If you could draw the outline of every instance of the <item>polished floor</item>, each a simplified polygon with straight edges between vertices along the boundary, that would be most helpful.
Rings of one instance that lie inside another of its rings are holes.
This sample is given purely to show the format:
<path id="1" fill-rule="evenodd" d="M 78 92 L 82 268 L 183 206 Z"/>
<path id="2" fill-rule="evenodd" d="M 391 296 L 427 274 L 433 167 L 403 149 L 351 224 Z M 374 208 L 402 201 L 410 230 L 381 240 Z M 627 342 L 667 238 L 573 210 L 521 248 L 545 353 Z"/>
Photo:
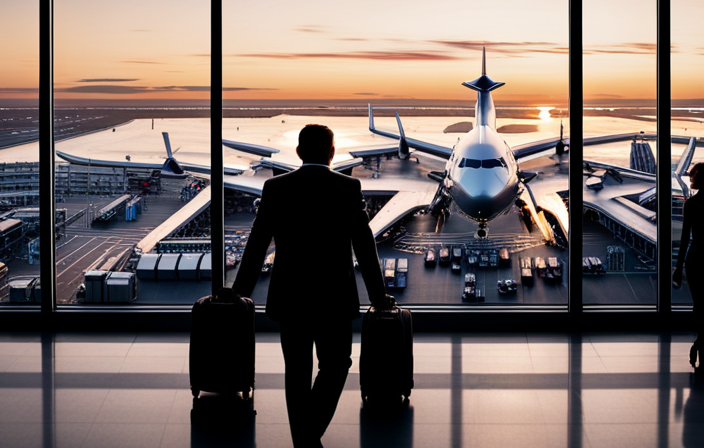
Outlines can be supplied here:
<path id="1" fill-rule="evenodd" d="M 354 363 L 336 415 L 322 442 L 327 447 L 640 447 L 704 447 L 704 375 L 695 375 L 686 358 L 694 335 L 686 333 L 601 334 L 465 333 L 461 334 L 417 334 L 415 338 L 415 386 L 408 407 L 362 408 L 358 383 L 359 334 L 355 334 Z M 209 447 L 232 446 L 285 448 L 291 446 L 284 401 L 283 361 L 276 333 L 257 334 L 256 416 L 216 396 L 208 396 L 194 409 L 189 387 L 188 366 L 188 333 L 68 333 L 50 334 L 0 333 L 0 447 L 35 447 Z"/>

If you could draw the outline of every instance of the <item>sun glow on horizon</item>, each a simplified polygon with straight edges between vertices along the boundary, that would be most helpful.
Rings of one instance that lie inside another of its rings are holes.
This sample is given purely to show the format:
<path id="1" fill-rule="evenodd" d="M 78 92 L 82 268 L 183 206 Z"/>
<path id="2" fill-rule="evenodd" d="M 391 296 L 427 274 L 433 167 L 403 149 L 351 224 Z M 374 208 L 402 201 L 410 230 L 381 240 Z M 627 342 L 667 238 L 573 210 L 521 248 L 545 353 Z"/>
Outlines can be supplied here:
<path id="1" fill-rule="evenodd" d="M 537 107 L 537 109 L 541 111 L 540 112 L 538 116 L 541 121 L 550 122 L 552 119 L 550 112 L 555 107 L 549 106 L 546 107 Z"/>

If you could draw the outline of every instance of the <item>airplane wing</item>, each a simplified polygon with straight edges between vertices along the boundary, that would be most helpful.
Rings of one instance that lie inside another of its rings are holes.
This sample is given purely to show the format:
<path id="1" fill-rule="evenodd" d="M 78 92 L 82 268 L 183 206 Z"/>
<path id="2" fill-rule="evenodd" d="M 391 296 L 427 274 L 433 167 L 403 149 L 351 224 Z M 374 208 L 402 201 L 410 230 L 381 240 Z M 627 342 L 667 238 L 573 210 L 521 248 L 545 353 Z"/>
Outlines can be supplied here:
<path id="1" fill-rule="evenodd" d="M 252 144 L 241 142 L 234 141 L 223 139 L 222 142 L 224 146 L 237 150 L 260 156 L 265 157 L 271 157 L 272 155 L 280 152 L 280 150 L 274 148 Z"/>
<path id="2" fill-rule="evenodd" d="M 552 155 L 555 151 L 555 147 L 560 139 L 558 138 L 550 138 L 526 144 L 518 145 L 512 148 L 516 161 L 519 163 L 545 156 Z M 569 145 L 569 137 L 562 140 L 566 145 Z"/>
<path id="3" fill-rule="evenodd" d="M 56 155 L 68 162 L 79 165 L 98 167 L 137 168 L 159 170 L 163 169 L 163 164 L 123 161 L 112 161 L 86 158 L 73 155 L 60 151 L 56 151 Z M 195 173 L 205 174 L 209 175 L 211 170 L 209 166 L 203 165 L 178 162 L 184 170 Z M 238 175 L 245 172 L 248 168 L 229 165 L 224 166 L 224 173 L 228 175 Z"/>
<path id="4" fill-rule="evenodd" d="M 446 159 L 448 159 L 452 153 L 452 148 L 425 142 L 410 138 L 406 138 L 406 141 L 409 147 L 422 152 Z M 382 131 L 375 129 L 369 129 L 374 133 L 398 140 L 401 137 L 389 132 Z M 397 149 L 396 147 L 392 153 L 396 153 Z"/>
<path id="5" fill-rule="evenodd" d="M 272 155 L 282 152 L 278 149 L 270 147 L 228 140 L 223 140 L 223 145 L 229 148 L 257 155 L 263 156 L 260 160 L 258 166 L 271 168 L 275 174 L 279 174 L 295 170 L 300 166 L 300 161 L 293 162 L 272 159 Z M 330 165 L 332 170 L 344 173 L 349 174 L 353 168 L 362 164 L 364 161 L 353 154 L 354 151 L 349 151 L 353 158 L 334 162 Z"/>
<path id="6" fill-rule="evenodd" d="M 234 190 L 256 196 L 261 196 L 264 183 L 269 177 L 253 175 L 224 175 L 224 188 Z"/>
<path id="7" fill-rule="evenodd" d="M 396 155 L 398 152 L 398 145 L 389 146 L 391 145 L 371 145 L 369 146 L 357 147 L 352 150 L 348 151 L 351 156 L 358 158 L 363 158 L 380 156 L 389 155 Z"/>
<path id="8" fill-rule="evenodd" d="M 560 140 L 559 138 L 549 138 L 529 143 L 515 146 L 512 149 L 516 159 L 519 163 L 545 156 L 553 155 L 555 147 Z M 632 140 L 636 137 L 642 138 L 650 140 L 656 138 L 656 134 L 643 134 L 635 132 L 630 133 L 584 138 L 583 145 L 586 146 Z M 566 146 L 569 146 L 570 139 L 568 137 L 562 139 Z"/>
<path id="9" fill-rule="evenodd" d="M 449 159 L 452 153 L 452 148 L 442 146 L 406 137 L 403 131 L 398 113 L 396 115 L 397 120 L 399 127 L 399 134 L 376 129 L 374 124 L 373 109 L 370 103 L 369 106 L 369 129 L 372 133 L 396 140 L 404 139 L 409 147 L 419 151 L 446 159 Z M 395 154 L 398 150 L 397 146 L 393 152 Z"/>

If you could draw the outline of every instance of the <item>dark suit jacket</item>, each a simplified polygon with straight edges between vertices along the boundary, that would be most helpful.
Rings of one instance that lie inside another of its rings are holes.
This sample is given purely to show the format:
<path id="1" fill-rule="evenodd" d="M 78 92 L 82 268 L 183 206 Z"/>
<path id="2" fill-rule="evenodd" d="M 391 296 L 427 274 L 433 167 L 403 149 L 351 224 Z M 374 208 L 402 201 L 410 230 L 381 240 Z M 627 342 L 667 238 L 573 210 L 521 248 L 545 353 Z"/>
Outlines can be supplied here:
<path id="1" fill-rule="evenodd" d="M 359 302 L 352 256 L 354 250 L 371 301 L 384 298 L 385 290 L 374 238 L 369 226 L 359 180 L 338 173 L 323 166 L 310 165 L 302 167 L 292 172 L 267 180 L 264 185 L 260 204 L 233 288 L 240 295 L 250 297 L 261 270 L 268 246 L 273 238 L 276 250 L 267 299 L 266 312 L 270 319 L 277 320 L 321 314 L 352 319 L 359 316 Z"/>

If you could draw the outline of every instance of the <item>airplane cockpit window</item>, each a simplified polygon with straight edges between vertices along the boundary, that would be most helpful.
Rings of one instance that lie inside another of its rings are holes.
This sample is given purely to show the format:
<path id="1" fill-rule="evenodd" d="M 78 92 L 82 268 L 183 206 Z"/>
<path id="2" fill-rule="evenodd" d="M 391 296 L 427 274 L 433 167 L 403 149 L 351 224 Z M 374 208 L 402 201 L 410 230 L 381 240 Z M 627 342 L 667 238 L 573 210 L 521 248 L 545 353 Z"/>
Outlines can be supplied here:
<path id="1" fill-rule="evenodd" d="M 507 167 L 505 160 L 503 158 L 493 159 L 477 160 L 479 159 L 468 159 L 464 158 L 466 159 L 462 159 L 458 165 L 459 168 L 472 168 L 476 169 L 481 168 L 503 168 Z"/>
<path id="2" fill-rule="evenodd" d="M 499 158 L 497 159 L 488 159 L 482 160 L 482 167 L 485 168 L 497 168 L 506 167 L 506 163 L 503 158 Z"/>
<path id="3" fill-rule="evenodd" d="M 460 162 L 458 166 L 460 168 L 473 168 L 477 169 L 481 167 L 482 166 L 482 162 L 481 160 L 473 159 L 469 159 L 463 158 Z"/>

